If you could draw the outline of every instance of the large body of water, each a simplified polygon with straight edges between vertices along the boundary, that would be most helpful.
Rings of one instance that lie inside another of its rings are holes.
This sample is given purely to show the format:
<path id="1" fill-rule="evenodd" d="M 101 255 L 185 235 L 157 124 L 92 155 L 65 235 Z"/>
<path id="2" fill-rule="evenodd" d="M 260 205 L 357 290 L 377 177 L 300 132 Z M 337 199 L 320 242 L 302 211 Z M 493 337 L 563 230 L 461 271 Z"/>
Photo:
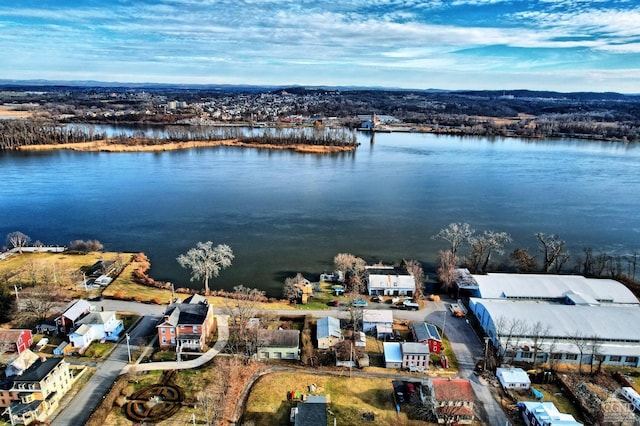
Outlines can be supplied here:
<path id="1" fill-rule="evenodd" d="M 372 144 L 366 134 L 360 135 L 362 144 L 355 153 L 322 156 L 282 151 L 227 147 L 156 153 L 82 153 L 66 151 L 30 153 L 0 152 L 0 236 L 18 230 L 43 243 L 64 244 L 76 239 L 99 239 L 109 251 L 143 251 L 152 259 L 152 277 L 182 286 L 202 287 L 200 283 L 189 284 L 189 273 L 174 260 L 200 240 L 230 244 L 236 256 L 233 266 L 212 282 L 212 288 L 230 288 L 238 284 L 261 288 L 278 297 L 283 279 L 300 271 L 312 277 L 332 269 L 332 259 L 338 252 L 349 252 L 371 261 L 397 262 L 403 258 L 423 261 L 428 268 L 436 263 L 437 251 L 446 247 L 446 243 L 429 238 L 451 222 L 468 222 L 478 231 L 487 229 L 510 232 L 514 240 L 508 251 L 520 246 L 536 251 L 535 232 L 559 233 L 573 254 L 579 255 L 583 247 L 624 253 L 640 247 L 640 146 L 567 140 L 533 141 L 393 133 L 377 135 Z"/>

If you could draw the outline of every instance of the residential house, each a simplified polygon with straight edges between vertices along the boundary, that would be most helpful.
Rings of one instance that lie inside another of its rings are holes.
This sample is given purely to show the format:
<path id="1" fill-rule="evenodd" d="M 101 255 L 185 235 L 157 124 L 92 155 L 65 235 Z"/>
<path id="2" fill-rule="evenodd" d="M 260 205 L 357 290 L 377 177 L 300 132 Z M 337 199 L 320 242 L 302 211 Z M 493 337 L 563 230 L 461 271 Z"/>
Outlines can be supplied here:
<path id="1" fill-rule="evenodd" d="M 306 400 L 297 404 L 297 410 L 294 411 L 293 422 L 294 426 L 327 426 L 327 405 L 329 401 L 329 397 L 325 395 L 309 395 Z"/>
<path id="2" fill-rule="evenodd" d="M 61 358 L 43 358 L 36 361 L 21 375 L 14 378 L 10 388 L 0 389 L 0 404 L 7 404 L 2 407 L 7 408 L 3 413 L 9 415 L 11 424 L 23 424 L 27 425 L 36 422 L 46 422 L 49 416 L 58 408 L 59 402 L 70 389 L 72 384 L 72 377 L 67 363 Z"/>
<path id="3" fill-rule="evenodd" d="M 58 332 L 66 335 L 72 330 L 76 328 L 76 322 L 94 309 L 92 305 L 87 301 L 82 298 L 71 303 L 60 316 L 55 319 L 55 322 L 58 328 Z"/>
<path id="4" fill-rule="evenodd" d="M 318 319 L 317 324 L 317 333 L 318 349 L 327 349 L 333 346 L 337 343 L 342 340 L 342 334 L 340 326 L 340 320 L 337 318 L 329 316 Z"/>
<path id="5" fill-rule="evenodd" d="M 394 368 L 398 369 L 402 367 L 402 352 L 401 347 L 399 342 L 383 342 L 383 350 L 385 365 L 386 368 Z"/>
<path id="6" fill-rule="evenodd" d="M 211 307 L 205 298 L 199 295 L 195 294 L 181 303 L 175 303 L 169 306 L 161 322 L 157 327 L 159 345 L 161 349 L 175 348 L 179 351 L 187 350 L 204 350 L 207 338 L 215 329 L 215 318 Z"/>
<path id="7" fill-rule="evenodd" d="M 12 376 L 16 376 L 20 375 L 30 367 L 35 361 L 39 359 L 39 356 L 32 352 L 31 350 L 27 349 L 20 354 L 14 359 L 8 363 L 5 373 L 6 377 Z"/>
<path id="8" fill-rule="evenodd" d="M 69 340 L 73 347 L 82 353 L 86 350 L 93 341 L 100 341 L 104 340 L 109 341 L 117 341 L 124 328 L 122 321 L 117 319 L 115 311 L 103 311 L 99 312 L 92 312 L 87 315 L 77 322 L 78 328 L 73 332 L 68 335 Z"/>
<path id="9" fill-rule="evenodd" d="M 429 347 L 419 342 L 401 342 L 402 362 L 402 368 L 412 371 L 427 371 L 429 368 L 430 354 Z"/>
<path id="10" fill-rule="evenodd" d="M 413 325 L 411 329 L 414 339 L 414 341 L 422 343 L 428 346 L 431 353 L 440 353 L 442 350 L 442 340 L 437 328 L 435 325 L 429 323 L 421 322 Z"/>
<path id="11" fill-rule="evenodd" d="M 389 266 L 367 266 L 366 270 L 368 274 L 367 285 L 367 290 L 369 295 L 406 296 L 413 296 L 415 292 L 415 282 L 414 278 L 406 269 Z"/>
<path id="12" fill-rule="evenodd" d="M 277 359 L 296 360 L 300 360 L 299 349 L 299 344 L 300 334 L 299 330 L 274 330 L 260 329 L 257 333 L 257 360 Z"/>
<path id="13" fill-rule="evenodd" d="M 576 421 L 574 417 L 569 414 L 561 413 L 552 402 L 534 402 L 526 401 L 524 402 L 519 402 L 517 406 L 521 409 L 523 420 L 527 426 L 552 426 L 556 425 L 567 426 L 581 426 L 582 424 Z"/>
<path id="14" fill-rule="evenodd" d="M 429 349 L 425 344 L 414 342 L 384 342 L 383 345 L 385 364 L 385 368 L 401 368 L 413 371 L 427 371 L 429 367 L 430 355 Z"/>
<path id="15" fill-rule="evenodd" d="M 531 381 L 526 371 L 521 368 L 496 368 L 496 375 L 502 386 L 505 389 L 525 390 L 530 389 Z"/>
<path id="16" fill-rule="evenodd" d="M 375 333 L 376 337 L 380 339 L 393 334 L 393 314 L 391 310 L 387 309 L 363 309 L 362 330 L 366 333 Z"/>
<path id="17" fill-rule="evenodd" d="M 26 329 L 0 329 L 0 354 L 10 354 L 15 353 L 19 354 L 30 348 L 33 343 L 33 339 L 31 331 Z"/>
<path id="18" fill-rule="evenodd" d="M 456 378 L 434 378 L 430 380 L 431 394 L 431 400 L 434 406 L 436 415 L 438 419 L 438 423 L 451 424 L 472 424 L 474 419 L 473 409 L 475 397 L 469 380 Z"/>

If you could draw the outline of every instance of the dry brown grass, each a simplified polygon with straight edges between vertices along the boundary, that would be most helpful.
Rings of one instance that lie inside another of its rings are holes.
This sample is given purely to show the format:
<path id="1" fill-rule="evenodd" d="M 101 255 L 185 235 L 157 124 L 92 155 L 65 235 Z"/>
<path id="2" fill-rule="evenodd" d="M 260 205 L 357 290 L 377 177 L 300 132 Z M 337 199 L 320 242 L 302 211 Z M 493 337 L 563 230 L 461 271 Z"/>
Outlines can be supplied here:
<path id="1" fill-rule="evenodd" d="M 32 111 L 25 111 L 15 110 L 14 108 L 4 105 L 0 105 L 0 118 L 6 119 L 7 118 L 13 119 L 24 118 L 29 118 L 34 115 Z"/>
<path id="2" fill-rule="evenodd" d="M 286 395 L 286 391 L 298 391 L 307 395 L 309 385 L 316 384 L 317 388 L 315 394 L 330 396 L 331 403 L 329 407 L 336 417 L 338 424 L 351 425 L 369 425 L 373 423 L 361 420 L 361 414 L 367 412 L 374 412 L 376 415 L 374 424 L 424 425 L 424 422 L 410 421 L 404 412 L 397 414 L 392 401 L 392 390 L 391 379 L 377 379 L 320 376 L 298 373 L 272 373 L 261 378 L 253 388 L 249 396 L 245 413 L 244 420 L 253 422 L 257 425 L 264 425 L 287 424 L 290 408 L 295 406 L 296 402 L 288 401 Z M 332 419 L 329 414 L 330 424 Z"/>
<path id="3" fill-rule="evenodd" d="M 77 151 L 102 152 L 155 152 L 179 150 L 196 148 L 226 146 L 247 147 L 265 149 L 293 150 L 298 152 L 322 154 L 326 153 L 343 152 L 355 150 L 355 146 L 327 146 L 305 145 L 287 145 L 265 144 L 243 142 L 233 139 L 234 140 L 211 141 L 199 141 L 177 142 L 155 143 L 151 144 L 141 140 L 125 144 L 103 140 L 87 142 L 60 144 L 24 145 L 18 149 L 36 151 L 65 149 Z"/>

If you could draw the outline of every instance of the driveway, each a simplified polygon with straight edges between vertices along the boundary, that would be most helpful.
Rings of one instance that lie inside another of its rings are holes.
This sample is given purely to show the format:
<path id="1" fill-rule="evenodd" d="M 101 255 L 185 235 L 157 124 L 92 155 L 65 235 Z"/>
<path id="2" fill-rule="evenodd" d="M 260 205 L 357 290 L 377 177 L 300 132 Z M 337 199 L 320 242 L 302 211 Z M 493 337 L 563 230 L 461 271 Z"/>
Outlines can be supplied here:
<path id="1" fill-rule="evenodd" d="M 112 385 L 128 362 L 127 346 L 122 340 L 112 352 L 106 361 L 98 363 L 95 373 L 76 395 L 67 404 L 63 397 L 62 409 L 53 420 L 51 426 L 75 426 L 85 424 L 90 415 L 101 402 L 104 397 L 108 392 Z M 134 329 L 130 331 L 131 342 L 136 342 L 139 338 L 150 335 L 155 333 L 155 327 L 159 320 L 160 316 L 144 316 Z M 137 349 L 133 344 L 131 350 L 132 354 Z"/>

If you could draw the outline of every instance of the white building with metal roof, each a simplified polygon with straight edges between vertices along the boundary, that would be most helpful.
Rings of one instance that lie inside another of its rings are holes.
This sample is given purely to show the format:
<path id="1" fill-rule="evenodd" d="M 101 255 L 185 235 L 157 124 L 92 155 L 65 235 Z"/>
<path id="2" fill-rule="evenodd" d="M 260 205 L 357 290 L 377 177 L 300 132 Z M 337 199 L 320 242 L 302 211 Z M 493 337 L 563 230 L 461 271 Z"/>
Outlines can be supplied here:
<path id="1" fill-rule="evenodd" d="M 640 305 L 575 305 L 541 301 L 502 300 L 470 298 L 469 306 L 486 334 L 501 352 L 516 361 L 533 362 L 534 353 L 539 362 L 579 363 L 581 356 L 583 366 L 593 362 L 612 365 L 640 367 Z"/>

